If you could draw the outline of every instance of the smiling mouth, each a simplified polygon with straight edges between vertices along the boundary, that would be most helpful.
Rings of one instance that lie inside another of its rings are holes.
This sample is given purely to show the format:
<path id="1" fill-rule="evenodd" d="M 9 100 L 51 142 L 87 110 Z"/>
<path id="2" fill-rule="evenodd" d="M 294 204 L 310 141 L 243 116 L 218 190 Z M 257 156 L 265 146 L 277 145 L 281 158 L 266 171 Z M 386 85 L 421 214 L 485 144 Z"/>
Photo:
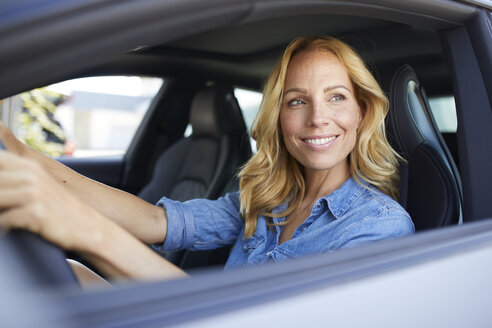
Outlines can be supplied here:
<path id="1" fill-rule="evenodd" d="M 328 143 L 337 138 L 335 137 L 337 136 L 333 136 L 331 137 L 321 138 L 307 139 L 303 139 L 304 142 L 314 145 L 323 145 Z"/>

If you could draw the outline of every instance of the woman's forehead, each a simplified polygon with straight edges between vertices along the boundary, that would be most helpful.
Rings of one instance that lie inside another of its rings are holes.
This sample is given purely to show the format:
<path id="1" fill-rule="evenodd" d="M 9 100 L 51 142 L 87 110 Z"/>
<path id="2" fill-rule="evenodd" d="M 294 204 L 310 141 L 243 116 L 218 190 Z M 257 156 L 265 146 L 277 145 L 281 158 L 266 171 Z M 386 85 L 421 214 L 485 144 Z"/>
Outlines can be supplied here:
<path id="1" fill-rule="evenodd" d="M 304 50 L 294 55 L 288 65 L 285 78 L 284 89 L 293 85 L 299 84 L 318 83 L 324 83 L 331 84 L 335 83 L 344 85 L 348 88 L 352 90 L 353 88 L 352 82 L 347 72 L 345 67 L 339 59 L 333 52 L 326 50 Z"/>

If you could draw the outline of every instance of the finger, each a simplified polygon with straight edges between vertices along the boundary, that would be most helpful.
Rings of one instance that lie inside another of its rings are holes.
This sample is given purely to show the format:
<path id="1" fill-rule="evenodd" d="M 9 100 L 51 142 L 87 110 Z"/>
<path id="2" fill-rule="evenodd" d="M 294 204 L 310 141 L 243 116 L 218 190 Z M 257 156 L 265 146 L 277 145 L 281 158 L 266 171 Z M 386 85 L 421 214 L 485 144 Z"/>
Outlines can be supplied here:
<path id="1" fill-rule="evenodd" d="M 23 206 L 9 209 L 0 214 L 0 228 L 6 231 L 14 229 L 23 229 L 39 235 L 44 238 L 44 239 L 53 243 L 64 249 L 70 250 L 74 248 L 74 239 L 70 233 L 72 231 L 73 233 L 73 227 L 65 222 L 58 219 L 54 219 L 42 214 L 38 215 L 39 212 L 43 213 L 45 211 L 37 211 L 36 208 L 41 208 L 35 205 L 33 206 Z"/>
<path id="2" fill-rule="evenodd" d="M 18 206 L 24 203 L 35 202 L 45 202 L 58 195 L 60 191 L 55 181 L 48 176 L 46 172 L 37 169 L 33 170 L 26 168 L 19 167 L 19 168 L 8 170 L 0 169 L 0 208 Z"/>
<path id="3" fill-rule="evenodd" d="M 46 179 L 35 172 L 28 171 L 20 169 L 16 171 L 8 171 L 0 170 L 0 208 L 13 207 L 18 206 L 24 203 L 28 203 L 36 201 L 44 201 L 45 198 L 54 191 L 49 180 Z"/>
<path id="4" fill-rule="evenodd" d="M 17 186 L 12 188 L 0 188 L 0 209 L 3 210 L 10 208 L 16 207 L 31 203 L 36 200 L 36 192 L 39 192 L 28 186 Z"/>
<path id="5" fill-rule="evenodd" d="M 34 233 L 39 233 L 40 229 L 39 221 L 33 219 L 32 214 L 28 208 L 24 207 L 16 207 L 3 211 L 0 215 L 0 227 L 7 231 L 13 229 L 23 229 L 28 230 Z"/>
<path id="6" fill-rule="evenodd" d="M 24 168 L 30 168 L 32 169 L 36 167 L 36 164 L 29 161 L 11 152 L 3 150 L 0 150 L 0 169 L 11 170 L 11 169 Z"/>
<path id="7" fill-rule="evenodd" d="M 0 188 L 14 188 L 18 186 L 22 186 L 29 185 L 36 183 L 36 178 L 33 172 L 27 170 L 21 169 L 14 170 L 14 169 L 10 170 L 0 169 Z"/>

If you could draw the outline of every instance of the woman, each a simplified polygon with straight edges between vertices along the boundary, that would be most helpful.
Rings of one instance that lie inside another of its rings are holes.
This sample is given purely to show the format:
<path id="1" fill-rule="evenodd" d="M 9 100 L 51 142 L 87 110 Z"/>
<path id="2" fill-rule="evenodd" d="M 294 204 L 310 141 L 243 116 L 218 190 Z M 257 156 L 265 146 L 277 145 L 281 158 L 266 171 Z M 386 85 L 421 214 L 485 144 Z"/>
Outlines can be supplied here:
<path id="1" fill-rule="evenodd" d="M 36 232 L 65 249 L 79 252 L 107 276 L 141 279 L 178 277 L 185 275 L 181 270 L 152 252 L 145 244 L 158 244 L 166 250 L 187 248 L 196 249 L 210 249 L 234 243 L 226 268 L 236 266 L 273 261 L 363 244 L 368 242 L 411 234 L 414 230 L 410 217 L 391 197 L 396 198 L 398 178 L 397 163 L 399 158 L 385 139 L 384 120 L 388 106 L 387 100 L 376 82 L 361 60 L 349 46 L 333 38 L 299 38 L 289 45 L 267 81 L 262 104 L 252 133 L 257 142 L 258 152 L 240 172 L 240 191 L 214 201 L 200 199 L 182 203 L 163 198 L 154 206 L 134 196 L 92 181 L 23 145 L 4 126 L 0 130 L 0 137 L 9 151 L 0 153 L 0 224 L 7 229 L 18 227 Z"/>

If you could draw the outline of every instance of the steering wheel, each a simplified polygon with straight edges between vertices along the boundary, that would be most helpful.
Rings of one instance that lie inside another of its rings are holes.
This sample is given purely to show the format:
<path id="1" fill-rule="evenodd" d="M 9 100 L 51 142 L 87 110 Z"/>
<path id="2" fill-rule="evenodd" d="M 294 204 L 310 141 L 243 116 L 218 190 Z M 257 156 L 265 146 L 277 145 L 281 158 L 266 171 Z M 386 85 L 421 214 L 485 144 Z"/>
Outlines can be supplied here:
<path id="1" fill-rule="evenodd" d="M 29 275 L 34 284 L 44 287 L 60 287 L 77 286 L 78 282 L 68 263 L 64 252 L 58 247 L 46 241 L 39 236 L 24 230 L 12 230 L 5 236 L 6 242 L 10 244 L 18 257 L 24 259 L 22 263 L 26 270 L 33 273 Z"/>
<path id="2" fill-rule="evenodd" d="M 6 242 L 11 246 L 12 250 L 22 260 L 22 264 L 30 273 L 33 283 L 42 287 L 48 287 L 77 286 L 78 282 L 68 263 L 64 252 L 58 247 L 48 242 L 39 236 L 24 230 L 12 230 L 6 234 L 4 242 Z M 3 144 L 0 140 L 0 149 L 5 149 Z"/>

